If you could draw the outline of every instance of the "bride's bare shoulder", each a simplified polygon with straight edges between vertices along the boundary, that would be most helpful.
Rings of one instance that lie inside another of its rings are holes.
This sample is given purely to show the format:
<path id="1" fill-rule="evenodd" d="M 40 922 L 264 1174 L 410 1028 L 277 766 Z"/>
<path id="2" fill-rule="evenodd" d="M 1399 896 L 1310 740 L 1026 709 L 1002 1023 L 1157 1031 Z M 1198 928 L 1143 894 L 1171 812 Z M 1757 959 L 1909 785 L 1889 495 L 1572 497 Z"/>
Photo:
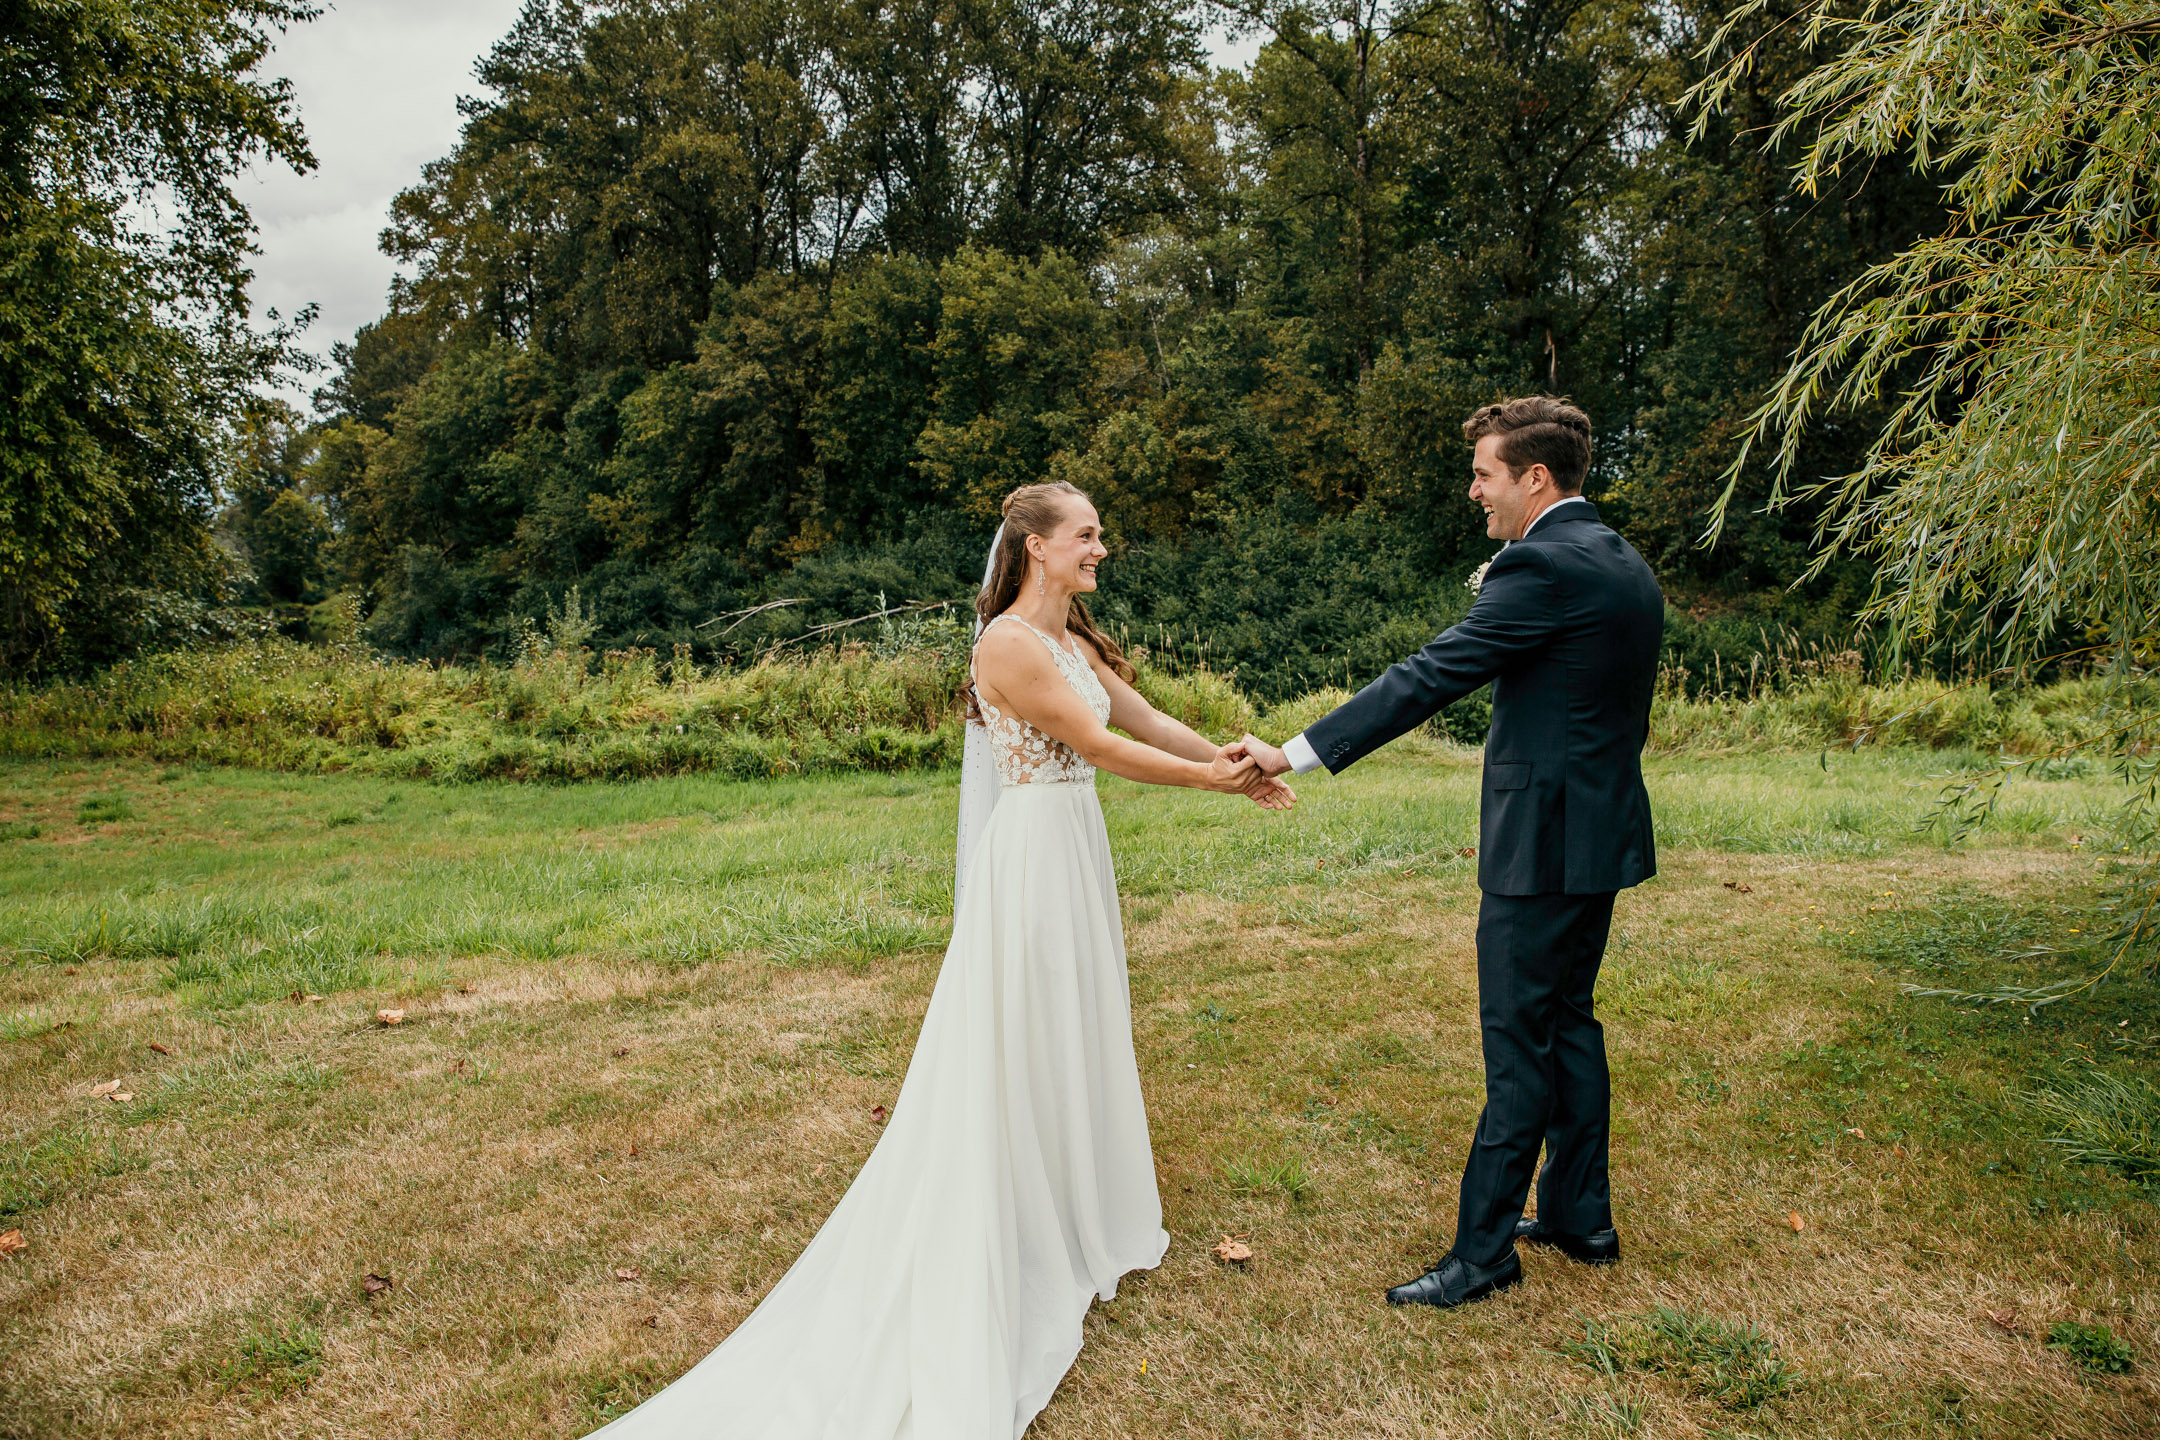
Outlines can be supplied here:
<path id="1" fill-rule="evenodd" d="M 985 664 L 1004 670 L 1033 670 L 1038 660 L 1047 663 L 1048 658 L 1042 643 L 1023 623 L 1015 622 L 1000 624 L 993 622 L 976 641 L 974 653 L 978 670 Z"/>

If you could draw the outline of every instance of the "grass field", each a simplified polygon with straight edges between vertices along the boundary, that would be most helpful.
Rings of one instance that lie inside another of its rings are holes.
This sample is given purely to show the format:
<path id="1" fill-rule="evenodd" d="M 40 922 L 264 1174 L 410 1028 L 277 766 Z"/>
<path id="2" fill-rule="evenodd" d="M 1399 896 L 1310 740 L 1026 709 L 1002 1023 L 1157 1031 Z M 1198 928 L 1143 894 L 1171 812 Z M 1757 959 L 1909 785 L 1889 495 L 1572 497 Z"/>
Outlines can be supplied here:
<path id="1" fill-rule="evenodd" d="M 1339 778 L 1309 781 L 1290 816 L 1104 780 L 1132 950 L 1136 1033 L 1173 1249 L 1093 1315 L 1083 1356 L 1032 1434 L 1047 1437 L 2148 1436 L 2160 1428 L 2160 1210 L 2113 1170 L 2064 1163 L 2040 1094 L 2160 1073 L 2160 1005 L 2143 983 L 2026 1013 L 1901 995 L 1903 982 L 1960 989 L 2081 972 L 2108 866 L 2116 791 L 2100 774 L 2015 782 L 1997 826 L 1952 851 L 1914 831 L 1953 756 L 1913 751 L 1659 759 L 1652 773 L 1664 873 L 1622 899 L 1600 999 L 1617 1071 L 1616 1202 L 1628 1258 L 1602 1272 L 1531 1254 L 1525 1287 L 1459 1314 L 1388 1310 L 1378 1292 L 1436 1259 L 1452 1228 L 1455 1180 L 1480 1099 L 1473 974 L 1476 752 L 1411 741 Z M 0 766 L 0 1219 L 28 1248 L 0 1263 L 0 1436 L 578 1436 L 676 1375 L 741 1319 L 813 1232 L 877 1137 L 934 980 L 950 897 L 950 772 L 753 782 L 690 778 L 554 787 L 307 776 L 110 760 Z M 1243 1268 L 1210 1255 L 1225 1234 L 1253 1247 Z"/>

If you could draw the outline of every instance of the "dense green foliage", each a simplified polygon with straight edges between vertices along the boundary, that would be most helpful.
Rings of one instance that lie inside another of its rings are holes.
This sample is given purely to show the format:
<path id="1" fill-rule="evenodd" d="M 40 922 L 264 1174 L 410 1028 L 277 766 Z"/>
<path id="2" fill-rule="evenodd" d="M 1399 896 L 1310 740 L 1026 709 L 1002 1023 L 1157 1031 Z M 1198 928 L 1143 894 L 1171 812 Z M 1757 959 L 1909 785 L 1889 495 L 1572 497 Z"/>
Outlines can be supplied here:
<path id="1" fill-rule="evenodd" d="M 1944 181 L 1945 228 L 1869 269 L 1818 308 L 1786 373 L 1753 418 L 1747 441 L 1770 440 L 1777 459 L 1770 507 L 1815 506 L 1820 517 L 1818 568 L 1855 555 L 1878 567 L 1863 619 L 1880 621 L 1888 652 L 1925 647 L 2028 672 L 2071 655 L 2078 664 L 2105 657 L 2127 678 L 2151 662 L 2160 613 L 2154 498 L 2160 443 L 2160 107 L 2160 9 L 2148 0 L 2087 0 L 2037 7 L 1988 1 L 1874 0 L 1855 8 L 1812 3 L 1791 16 L 1803 44 L 1835 39 L 1839 52 L 1777 93 L 1772 135 L 1800 147 L 1799 183 L 1810 192 L 1837 186 L 1847 173 L 1897 159 Z M 2045 1006 L 2123 973 L 2160 974 L 2160 830 L 2159 710 L 2142 684 L 2127 683 L 2108 705 L 2109 724 L 2065 748 L 2110 756 L 2129 788 L 2123 826 L 2147 860 L 2120 876 L 2105 963 L 2073 985 L 2009 987 L 1984 999 Z M 1754 88 L 1760 27 L 1789 12 L 1774 0 L 1747 0 L 1716 38 L 1728 60 L 1699 90 L 1705 124 Z M 1821 469 L 1806 448 L 1861 415 L 1871 439 L 1858 463 Z M 1990 816 L 2002 768 L 1952 793 L 1951 833 Z"/>
<path id="2" fill-rule="evenodd" d="M 1023 480 L 1068 477 L 1098 497 L 1117 546 L 1100 609 L 1137 639 L 1205 657 L 1264 701 L 1363 677 L 1461 612 L 1463 575 L 1492 549 L 1466 496 L 1460 420 L 1495 394 L 1550 388 L 1584 402 L 1602 434 L 1593 490 L 1699 620 L 1674 655 L 1694 673 L 1757 648 L 1778 622 L 1827 639 L 1865 588 L 1854 566 L 1785 593 L 1807 562 L 1807 514 L 1750 515 L 1715 553 L 1695 547 L 1743 424 L 1821 298 L 1936 224 L 1934 188 L 1894 161 L 1807 195 L 1788 180 L 1793 152 L 1756 134 L 1778 90 L 1815 60 L 1766 18 L 1757 106 L 1690 142 L 1683 103 L 1721 6 L 1648 7 L 1635 0 L 1417 0 L 1393 9 L 1201 8 L 1184 0 L 978 0 L 869 7 L 822 0 L 535 0 L 481 66 L 462 141 L 399 199 L 385 244 L 409 266 L 382 318 L 355 337 L 296 452 L 258 446 L 252 494 L 298 488 L 336 527 L 324 547 L 262 505 L 243 515 L 266 600 L 343 587 L 368 599 L 370 639 L 405 656 L 509 658 L 520 626 L 575 584 L 596 603 L 605 647 L 692 645 L 706 664 L 899 600 L 955 599 L 971 590 L 1001 493 Z M 1202 24 L 1230 19 L 1266 40 L 1248 71 L 1214 72 L 1202 61 Z M 1816 441 L 1809 457 L 1827 469 L 1856 462 L 1864 436 Z"/>
<path id="3" fill-rule="evenodd" d="M 1778 500 L 1825 504 L 1826 557 L 1848 551 L 1881 563 L 1870 612 L 1888 621 L 1892 638 L 2029 662 L 2087 634 L 2124 654 L 2148 646 L 2160 623 L 2154 499 L 2160 440 L 2160 72 L 2160 5 L 2092 0 L 2037 6 L 1873 0 L 1858 11 L 1817 3 L 1800 12 L 1808 42 L 1835 37 L 1843 50 L 1779 96 L 1776 135 L 1804 145 L 1798 180 L 1810 192 L 1837 186 L 1843 173 L 1899 158 L 1946 181 L 1947 229 L 1868 270 L 1820 308 L 1791 367 L 1757 416 L 1752 436 L 1777 435 Z M 1753 87 L 1758 27 L 1788 11 L 1778 0 L 1749 0 L 1721 36 L 1737 53 L 1703 92 L 1712 103 Z M 1808 439 L 1896 395 L 1859 464 L 1828 473 L 1808 461 Z"/>
<path id="4" fill-rule="evenodd" d="M 204 628 L 186 591 L 217 588 L 227 562 L 209 543 L 208 523 L 220 481 L 230 472 L 229 429 L 254 406 L 253 387 L 280 371 L 290 330 L 252 326 L 246 292 L 252 225 L 231 184 L 258 157 L 311 167 L 287 84 L 255 78 L 277 32 L 315 13 L 300 0 L 153 0 L 125 3 L 0 2 L 0 508 L 0 665 L 65 669 L 96 662 L 144 640 L 172 643 Z"/>

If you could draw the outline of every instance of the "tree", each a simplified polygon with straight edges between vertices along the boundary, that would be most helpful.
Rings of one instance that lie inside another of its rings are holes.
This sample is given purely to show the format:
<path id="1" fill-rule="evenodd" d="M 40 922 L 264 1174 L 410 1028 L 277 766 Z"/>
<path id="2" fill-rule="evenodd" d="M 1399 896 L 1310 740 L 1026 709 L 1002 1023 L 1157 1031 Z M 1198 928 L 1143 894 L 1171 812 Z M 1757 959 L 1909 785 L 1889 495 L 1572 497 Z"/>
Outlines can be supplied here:
<path id="1" fill-rule="evenodd" d="M 1084 260 L 1094 260 L 1110 238 L 1179 207 L 1188 148 L 1200 137 L 1178 123 L 1180 109 L 1195 96 L 1185 80 L 1198 70 L 1204 53 L 1188 6 L 1175 0 L 967 0 L 973 77 L 981 99 L 974 125 L 975 212 L 980 216 L 977 243 L 1032 259 L 1055 249 Z"/>
<path id="2" fill-rule="evenodd" d="M 955 256 L 942 270 L 942 317 L 934 349 L 936 373 L 934 415 L 921 434 L 922 470 L 945 500 L 994 525 L 1003 496 L 1016 486 L 1041 479 L 1054 455 L 1084 448 L 1093 417 L 1088 413 L 1088 383 L 1103 316 L 1082 268 L 1070 258 L 1053 252 L 1033 264 L 999 252 L 969 249 Z"/>
<path id="3" fill-rule="evenodd" d="M 37 667 L 64 664 L 72 610 L 115 588 L 203 581 L 219 570 L 208 529 L 227 427 L 254 404 L 252 388 L 294 362 L 290 327 L 253 328 L 246 294 L 253 227 L 232 181 L 259 157 L 313 167 L 286 83 L 256 77 L 276 33 L 316 13 L 296 0 L 167 0 L 123 6 L 25 3 L 0 3 L 0 356 L 0 652 L 0 664 Z"/>
<path id="4" fill-rule="evenodd" d="M 1397 13 L 1375 0 L 1337 0 L 1317 7 L 1302 0 L 1212 0 L 1241 33 L 1263 32 L 1271 37 L 1246 84 L 1235 86 L 1244 120 L 1262 136 L 1262 162 L 1277 195 L 1261 199 L 1277 225 L 1344 231 L 1335 241 L 1348 261 L 1348 327 L 1355 373 L 1362 377 L 1374 361 L 1374 275 L 1381 240 L 1381 132 L 1385 123 L 1385 56 L 1403 25 L 1414 26 L 1424 7 L 1413 2 Z"/>
<path id="5" fill-rule="evenodd" d="M 1774 441 L 1774 506 L 1810 499 L 1824 507 L 1817 564 L 1854 552 L 1880 566 L 1866 617 L 1882 621 L 1896 644 L 1922 645 L 1941 637 L 1965 654 L 2029 662 L 2068 632 L 2092 625 L 2118 653 L 2130 654 L 2160 629 L 2160 348 L 2160 108 L 2160 10 L 2083 0 L 2038 9 L 1985 0 L 1953 8 L 1931 0 L 1875 0 L 1855 14 L 1813 3 L 1795 17 L 1807 44 L 1836 38 L 1842 50 L 1783 90 L 1777 134 L 1800 142 L 1799 181 L 1812 193 L 1900 151 L 1945 184 L 1948 226 L 1877 265 L 1820 304 L 1784 377 L 1758 411 L 1730 478 L 1736 486 L 1758 443 Z M 1828 480 L 1795 479 L 1803 440 L 1841 414 L 1862 413 L 1890 398 L 1859 464 Z M 1743 89 L 1758 48 L 1742 43 L 1700 90 L 1704 126 Z M 1728 47 L 1772 0 L 1749 0 L 1718 35 Z"/>

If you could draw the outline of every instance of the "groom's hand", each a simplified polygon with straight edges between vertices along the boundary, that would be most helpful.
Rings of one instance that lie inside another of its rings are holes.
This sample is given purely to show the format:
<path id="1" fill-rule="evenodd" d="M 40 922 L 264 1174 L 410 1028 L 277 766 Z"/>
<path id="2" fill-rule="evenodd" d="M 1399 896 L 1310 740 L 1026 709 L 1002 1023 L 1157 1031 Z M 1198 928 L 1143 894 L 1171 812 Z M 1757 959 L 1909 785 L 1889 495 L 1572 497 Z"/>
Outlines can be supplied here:
<path id="1" fill-rule="evenodd" d="M 1292 767 L 1283 750 L 1271 745 L 1248 733 L 1240 743 L 1244 752 L 1256 761 L 1261 772 L 1268 776 L 1277 776 L 1289 771 Z"/>
<path id="2" fill-rule="evenodd" d="M 1263 809 L 1287 810 L 1296 803 L 1296 795 L 1289 785 L 1268 775 L 1250 749 L 1250 736 L 1245 740 L 1233 741 L 1218 748 L 1218 759 L 1236 762 L 1253 762 L 1241 791 Z"/>

